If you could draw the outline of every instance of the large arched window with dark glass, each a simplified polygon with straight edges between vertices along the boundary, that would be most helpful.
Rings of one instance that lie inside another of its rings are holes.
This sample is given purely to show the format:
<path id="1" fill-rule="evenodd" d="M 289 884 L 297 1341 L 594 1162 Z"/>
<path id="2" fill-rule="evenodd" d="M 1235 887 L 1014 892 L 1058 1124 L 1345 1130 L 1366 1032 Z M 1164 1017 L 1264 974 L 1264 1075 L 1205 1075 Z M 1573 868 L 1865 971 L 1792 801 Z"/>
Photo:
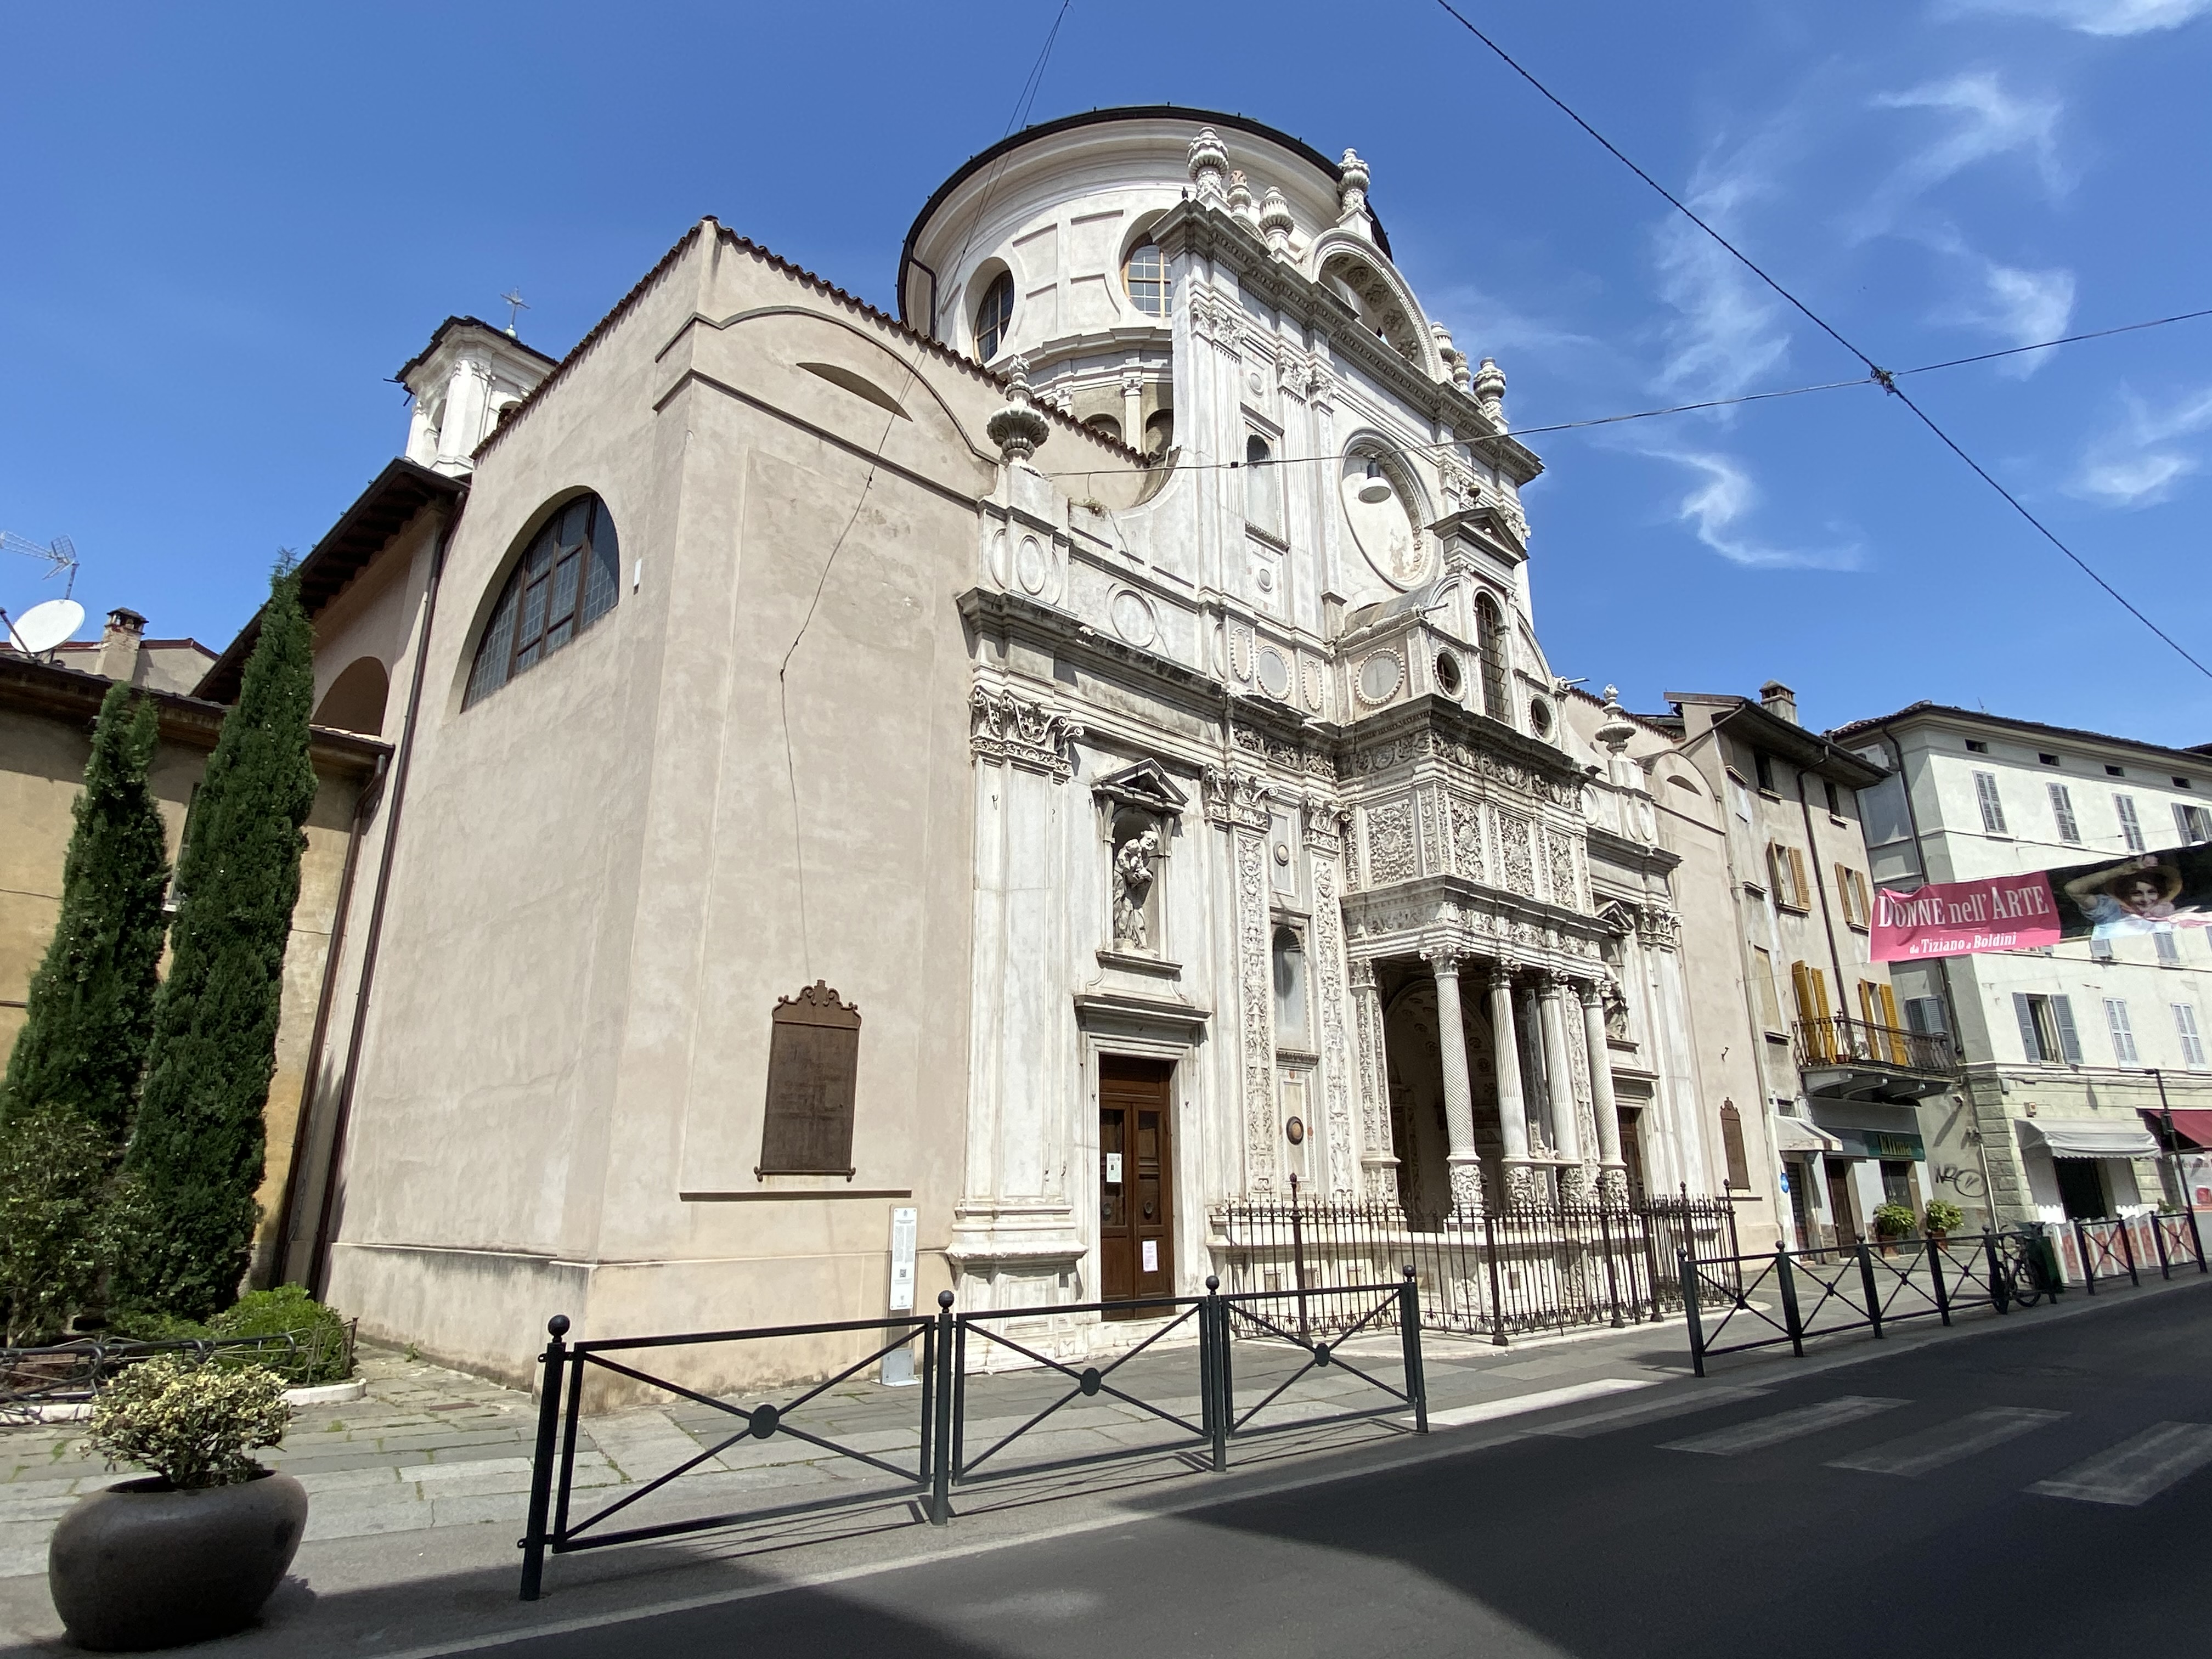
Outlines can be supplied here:
<path id="1" fill-rule="evenodd" d="M 620 556 L 615 526 L 603 502 L 592 494 L 574 499 L 557 510 L 530 543 L 503 588 L 476 653 L 464 702 L 466 708 L 537 665 L 616 606 L 618 595 Z"/>
<path id="2" fill-rule="evenodd" d="M 1165 317 L 1169 313 L 1170 285 L 1160 249 L 1148 235 L 1132 247 L 1124 265 L 1125 286 L 1132 303 L 1138 311 L 1154 317 Z"/>
<path id="3" fill-rule="evenodd" d="M 1014 288 L 1011 273 L 1002 270 L 990 282 L 977 308 L 975 319 L 975 335 L 977 357 L 985 362 L 998 355 L 1010 327 L 1013 310 Z"/>
<path id="4" fill-rule="evenodd" d="M 1478 594 L 1475 607 L 1480 658 L 1483 712 L 1493 718 L 1510 722 L 1506 630 L 1499 607 L 1489 593 Z"/>

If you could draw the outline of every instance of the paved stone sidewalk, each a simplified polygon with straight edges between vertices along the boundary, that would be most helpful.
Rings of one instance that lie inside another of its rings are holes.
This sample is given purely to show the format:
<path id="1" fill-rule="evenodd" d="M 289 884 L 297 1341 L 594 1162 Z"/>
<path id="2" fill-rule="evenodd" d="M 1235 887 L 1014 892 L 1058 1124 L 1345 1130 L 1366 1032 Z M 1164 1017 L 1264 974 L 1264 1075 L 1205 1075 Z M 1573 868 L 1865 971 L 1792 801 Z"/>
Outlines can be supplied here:
<path id="1" fill-rule="evenodd" d="M 285 1443 L 262 1460 L 301 1479 L 312 1494 L 309 1540 L 485 1524 L 519 1528 L 524 1518 L 537 1412 L 528 1395 L 384 1349 L 362 1348 L 360 1366 L 368 1393 L 356 1402 L 301 1409 Z M 787 1432 L 722 1444 L 745 1427 L 738 1418 L 678 1398 L 665 1407 L 587 1417 L 579 1429 L 575 1483 L 578 1516 L 695 1458 L 697 1469 L 633 1505 L 616 1525 L 647 1523 L 690 1514 L 896 1493 L 895 1477 Z M 1152 1446 L 1167 1455 L 1192 1438 L 1177 1426 L 1108 1392 L 1072 1403 L 995 1454 L 994 1444 L 1071 1389 L 1067 1377 L 1028 1370 L 970 1377 L 963 1442 L 967 1457 L 1028 1501 L 1050 1493 L 1050 1479 L 1020 1480 L 1041 1465 Z M 1478 1340 L 1426 1334 L 1425 1364 L 1431 1413 L 1605 1379 L 1657 1381 L 1687 1370 L 1681 1326 L 1669 1323 L 1498 1348 Z M 81 1424 L 0 1427 L 0 1577 L 44 1572 L 46 1538 L 76 1495 L 124 1477 L 83 1452 Z M 1305 1373 L 1251 1424 L 1299 1428 L 1275 1441 L 1239 1442 L 1237 1460 L 1294 1454 L 1360 1435 L 1401 1431 L 1395 1423 L 1318 1426 L 1314 1419 L 1390 1401 L 1350 1367 L 1400 1387 L 1399 1341 L 1395 1335 L 1352 1341 L 1338 1364 Z M 920 1390 L 855 1378 L 827 1391 L 792 1415 L 787 1426 L 911 1469 L 919 1448 Z M 1193 1425 L 1199 1419 L 1195 1348 L 1151 1350 L 1109 1373 L 1107 1384 Z M 1301 1352 L 1278 1343 L 1238 1341 L 1231 1358 L 1239 1413 L 1249 1412 L 1304 1360 Z M 963 1489 L 969 1501 L 987 1501 L 981 1484 Z"/>

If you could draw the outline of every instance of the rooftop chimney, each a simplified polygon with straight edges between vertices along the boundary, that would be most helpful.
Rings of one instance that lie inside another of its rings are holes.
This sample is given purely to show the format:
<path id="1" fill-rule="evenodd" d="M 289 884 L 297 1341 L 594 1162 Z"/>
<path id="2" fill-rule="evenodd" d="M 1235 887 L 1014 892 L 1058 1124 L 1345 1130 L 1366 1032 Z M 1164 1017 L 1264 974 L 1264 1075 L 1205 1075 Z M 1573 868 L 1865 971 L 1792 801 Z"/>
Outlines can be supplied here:
<path id="1" fill-rule="evenodd" d="M 1762 706 L 1769 712 L 1794 725 L 1800 723 L 1794 690 L 1778 680 L 1770 680 L 1759 688 Z"/>
<path id="2" fill-rule="evenodd" d="M 100 644 L 95 672 L 105 678 L 127 684 L 135 684 L 146 618 L 131 610 L 118 608 L 108 613 Z"/>

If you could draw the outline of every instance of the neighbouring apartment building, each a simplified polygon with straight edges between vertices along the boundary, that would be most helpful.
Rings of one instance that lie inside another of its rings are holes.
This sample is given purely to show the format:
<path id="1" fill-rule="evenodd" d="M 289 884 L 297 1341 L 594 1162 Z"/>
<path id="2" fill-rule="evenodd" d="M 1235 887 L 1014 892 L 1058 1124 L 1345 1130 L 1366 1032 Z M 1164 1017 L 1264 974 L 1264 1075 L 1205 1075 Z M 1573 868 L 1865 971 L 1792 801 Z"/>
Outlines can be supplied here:
<path id="1" fill-rule="evenodd" d="M 1882 766 L 1800 725 L 1794 692 L 1770 681 L 1756 700 L 1729 695 L 1668 694 L 1675 714 L 1662 722 L 1725 808 L 1735 933 L 1747 991 L 1744 1037 L 1757 1059 L 1761 1095 L 1728 1109 L 1762 1113 L 1784 1166 L 1793 1240 L 1800 1249 L 1870 1237 L 1876 1207 L 1900 1204 L 1918 1217 L 1933 1196 L 1917 1103 L 1953 1084 L 1955 1060 L 1947 1040 L 1916 1032 L 1902 1019 L 1888 968 L 1870 960 L 1872 896 L 1859 792 L 1878 788 L 1887 775 Z"/>
<path id="2" fill-rule="evenodd" d="M 1975 1217 L 2002 1223 L 2122 1214 L 2179 1196 L 2172 1161 L 2161 1158 L 2167 1108 L 2193 1193 L 2204 1165 L 2192 1155 L 2212 1146 L 2212 1073 L 2206 1063 L 2212 1016 L 2212 942 L 2201 929 L 2160 925 L 2129 936 L 1894 965 L 1892 973 L 1908 1028 L 1955 1041 L 1966 1066 L 1960 1087 L 1923 1102 L 1921 1112 L 1938 1188 Z M 1863 797 L 1873 879 L 1892 890 L 2118 859 L 2212 840 L 2212 755 L 1923 702 L 1831 732 L 1831 738 L 1893 775 Z"/>

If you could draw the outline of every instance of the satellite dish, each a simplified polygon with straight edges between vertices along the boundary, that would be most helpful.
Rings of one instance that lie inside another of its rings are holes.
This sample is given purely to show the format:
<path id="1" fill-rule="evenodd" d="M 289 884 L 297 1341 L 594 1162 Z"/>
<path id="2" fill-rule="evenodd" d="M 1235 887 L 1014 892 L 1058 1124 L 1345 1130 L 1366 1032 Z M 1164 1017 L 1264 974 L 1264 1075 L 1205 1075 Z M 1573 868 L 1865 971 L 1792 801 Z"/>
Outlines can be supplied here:
<path id="1" fill-rule="evenodd" d="M 58 599 L 38 604 L 10 624 L 10 637 L 16 647 L 24 653 L 34 655 L 46 652 L 70 639 L 85 618 L 84 606 L 72 599 Z"/>

